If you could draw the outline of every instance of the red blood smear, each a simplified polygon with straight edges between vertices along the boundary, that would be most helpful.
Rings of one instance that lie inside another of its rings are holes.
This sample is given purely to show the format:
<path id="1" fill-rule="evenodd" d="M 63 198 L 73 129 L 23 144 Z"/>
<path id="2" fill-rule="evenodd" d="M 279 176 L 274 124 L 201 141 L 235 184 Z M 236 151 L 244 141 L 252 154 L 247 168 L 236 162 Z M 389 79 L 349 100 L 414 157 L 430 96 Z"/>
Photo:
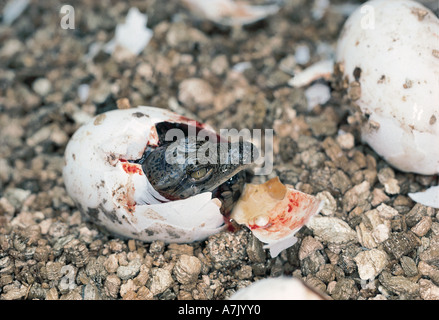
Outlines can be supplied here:
<path id="1" fill-rule="evenodd" d="M 141 175 L 144 173 L 139 165 L 130 163 L 123 159 L 120 159 L 121 164 L 122 162 L 122 167 L 126 173 L 131 174 L 137 174 Z"/>
<path id="2" fill-rule="evenodd" d="M 159 139 L 156 127 L 154 126 L 152 126 L 150 131 L 147 145 L 150 146 L 157 146 L 157 144 L 159 141 Z"/>
<path id="3" fill-rule="evenodd" d="M 272 224 L 272 219 L 270 219 L 268 223 L 266 224 L 268 225 L 263 226 L 259 226 L 255 224 L 253 225 L 248 225 L 248 226 L 251 230 L 260 229 L 260 228 L 265 229 L 269 228 Z"/>
<path id="4" fill-rule="evenodd" d="M 240 227 L 230 219 L 224 216 L 223 215 L 223 219 L 226 226 L 227 231 L 233 233 L 240 229 Z"/>
<path id="5" fill-rule="evenodd" d="M 300 202 L 303 201 L 303 195 L 297 192 L 298 193 L 294 192 L 296 193 L 290 193 L 289 197 L 289 201 L 292 206 L 297 207 L 298 207 Z M 290 213 L 290 210 L 289 211 Z"/>
<path id="6" fill-rule="evenodd" d="M 126 208 L 129 213 L 134 213 L 136 208 L 136 203 L 134 202 L 133 204 L 129 203 L 127 203 Z"/>
<path id="7" fill-rule="evenodd" d="M 274 231 L 279 228 L 279 229 L 286 224 L 291 221 L 292 217 L 291 215 L 287 215 L 284 210 L 281 214 L 277 216 L 273 219 L 270 219 L 270 223 L 274 226 L 278 226 L 278 228 L 273 228 L 276 229 L 272 231 Z"/>
<path id="8" fill-rule="evenodd" d="M 305 218 L 301 218 L 297 221 L 297 216 L 291 214 L 291 212 L 299 207 L 301 202 L 306 200 L 304 195 L 297 192 L 288 194 L 288 198 L 289 202 L 287 208 L 280 213 L 276 216 L 270 218 L 268 224 L 264 226 L 252 225 L 247 225 L 251 230 L 260 229 L 264 229 L 268 232 L 278 232 L 286 226 L 292 230 L 303 224 L 305 222 Z"/>
<path id="9" fill-rule="evenodd" d="M 293 230 L 299 227 L 299 226 L 303 226 L 305 224 L 306 220 L 309 217 L 303 217 L 299 220 L 298 220 L 293 224 L 288 227 L 292 230 Z"/>

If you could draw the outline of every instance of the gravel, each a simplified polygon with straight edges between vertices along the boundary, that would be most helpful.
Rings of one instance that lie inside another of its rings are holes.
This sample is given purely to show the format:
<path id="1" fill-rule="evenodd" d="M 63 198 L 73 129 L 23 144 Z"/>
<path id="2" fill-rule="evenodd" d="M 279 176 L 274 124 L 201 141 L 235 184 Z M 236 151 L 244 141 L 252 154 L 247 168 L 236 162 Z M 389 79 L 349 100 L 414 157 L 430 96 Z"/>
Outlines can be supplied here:
<path id="1" fill-rule="evenodd" d="M 108 0 L 98 4 L 87 1 L 75 1 L 75 30 L 60 28 L 59 3 L 55 0 L 33 2 L 10 25 L 0 24 L 0 259 L 0 299 L 80 300 L 135 299 L 159 300 L 226 299 L 238 290 L 260 279 L 284 275 L 297 276 L 334 299 L 390 299 L 439 299 L 439 210 L 413 203 L 407 194 L 437 183 L 437 178 L 400 172 L 392 168 L 369 148 L 361 143 L 358 126 L 348 97 L 337 79 L 331 79 L 331 100 L 308 111 L 305 89 L 287 86 L 291 70 L 298 70 L 326 57 L 318 48 L 318 43 L 333 45 L 346 17 L 336 10 L 330 10 L 318 20 L 311 15 L 312 1 L 288 0 L 278 14 L 268 19 L 243 28 L 220 27 L 208 21 L 197 20 L 177 1 L 144 0 L 130 3 Z M 276 175 L 297 189 L 317 196 L 325 202 L 321 215 L 297 234 L 298 243 L 272 259 L 260 242 L 246 229 L 221 232 L 204 241 L 187 244 L 144 243 L 136 240 L 118 238 L 81 219 L 80 212 L 65 191 L 61 174 L 65 145 L 77 128 L 96 114 L 127 105 L 150 105 L 172 109 L 218 128 L 274 128 L 274 172 L 268 177 L 253 177 L 253 182 L 260 183 Z M 131 5 L 148 15 L 148 27 L 155 33 L 147 47 L 137 56 L 118 51 L 110 55 L 102 48 L 113 38 L 117 23 L 123 22 Z M 295 61 L 303 48 L 307 48 L 308 54 Z M 329 8 L 344 1 L 333 1 Z"/>

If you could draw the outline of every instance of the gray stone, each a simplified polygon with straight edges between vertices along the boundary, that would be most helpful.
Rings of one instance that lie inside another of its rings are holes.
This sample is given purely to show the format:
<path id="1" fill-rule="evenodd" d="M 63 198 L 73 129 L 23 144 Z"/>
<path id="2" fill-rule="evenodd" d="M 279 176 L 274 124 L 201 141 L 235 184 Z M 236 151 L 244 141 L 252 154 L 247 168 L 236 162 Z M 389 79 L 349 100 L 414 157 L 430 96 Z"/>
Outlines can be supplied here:
<path id="1" fill-rule="evenodd" d="M 421 298 L 425 300 L 439 300 L 439 287 L 435 285 L 430 281 L 426 279 L 420 279 L 419 282 L 419 289 Z"/>
<path id="2" fill-rule="evenodd" d="M 349 225 L 344 221 L 338 218 L 332 217 L 318 217 L 314 217 L 308 222 L 307 227 L 311 229 L 316 237 L 318 239 L 325 242 L 340 244 L 355 241 L 357 240 L 357 236 L 355 231 L 351 229 Z"/>
<path id="3" fill-rule="evenodd" d="M 317 240 L 310 236 L 306 236 L 303 240 L 300 246 L 299 253 L 299 259 L 302 260 L 309 256 L 311 254 L 318 250 L 322 250 L 324 248 L 322 244 Z"/>
<path id="4" fill-rule="evenodd" d="M 138 259 L 133 259 L 135 260 L 130 261 L 127 266 L 119 266 L 117 269 L 117 274 L 120 279 L 125 280 L 129 279 L 134 277 L 139 273 L 141 265 L 141 261 Z"/>
<path id="5" fill-rule="evenodd" d="M 416 283 L 402 276 L 392 276 L 389 272 L 383 271 L 379 277 L 380 283 L 388 290 L 396 294 L 406 296 L 404 297 L 412 298 L 419 295 L 419 284 Z"/>
<path id="6" fill-rule="evenodd" d="M 343 197 L 343 209 L 347 212 L 351 211 L 355 206 L 361 205 L 365 202 L 368 202 L 369 197 L 371 197 L 370 187 L 370 183 L 367 181 L 363 181 L 363 182 L 353 187 L 346 192 Z"/>
<path id="7" fill-rule="evenodd" d="M 201 270 L 201 261 L 196 257 L 183 254 L 181 255 L 174 268 L 173 273 L 178 281 L 182 284 L 186 284 L 196 282 Z"/>
<path id="8" fill-rule="evenodd" d="M 400 187 L 396 178 L 395 180 L 395 174 L 393 170 L 389 167 L 385 167 L 378 172 L 378 179 L 380 183 L 384 185 L 384 189 L 387 194 L 398 194 L 400 191 Z"/>
<path id="9" fill-rule="evenodd" d="M 437 235 L 431 238 L 429 247 L 424 251 L 420 254 L 420 259 L 428 263 L 437 267 L 439 267 L 439 235 Z"/>
<path id="10" fill-rule="evenodd" d="M 376 249 L 370 249 L 372 250 L 363 251 L 358 254 L 354 259 L 356 263 L 358 268 L 358 272 L 362 280 L 367 280 L 374 279 L 386 266 L 388 262 L 388 256 L 384 251 Z"/>
<path id="11" fill-rule="evenodd" d="M 417 236 L 421 237 L 427 234 L 427 233 L 430 229 L 432 226 L 432 218 L 428 216 L 425 216 L 421 218 L 421 219 L 416 225 L 411 228 L 411 231 L 417 235 Z"/>
<path id="12" fill-rule="evenodd" d="M 401 266 L 403 268 L 404 272 L 407 277 L 412 277 L 417 275 L 418 274 L 418 270 L 415 261 L 411 258 L 407 256 L 403 256 L 400 260 Z"/>
<path id="13" fill-rule="evenodd" d="M 399 233 L 392 233 L 389 238 L 385 241 L 383 243 L 384 250 L 389 254 L 394 256 L 397 260 L 398 259 L 410 252 L 421 244 L 420 240 L 418 239 L 416 235 L 411 232 L 403 232 Z"/>
<path id="14" fill-rule="evenodd" d="M 231 268 L 239 265 L 241 260 L 247 256 L 248 238 L 248 234 L 245 230 L 241 230 L 234 233 L 226 232 L 222 232 L 213 235 L 209 238 L 205 249 L 206 257 L 210 257 L 214 268 L 216 269 Z"/>
<path id="15" fill-rule="evenodd" d="M 100 300 L 101 298 L 99 292 L 99 291 L 96 286 L 92 283 L 89 283 L 85 285 L 83 293 L 83 299 L 86 300 Z"/>
<path id="16" fill-rule="evenodd" d="M 152 275 L 150 279 L 150 283 L 149 288 L 154 297 L 155 296 L 162 293 L 170 287 L 174 282 L 170 271 L 166 269 L 162 268 L 155 268 L 151 270 L 152 274 Z"/>
<path id="17" fill-rule="evenodd" d="M 43 97 L 47 95 L 52 89 L 52 85 L 50 81 L 48 79 L 44 78 L 39 78 L 35 80 L 32 85 L 32 89 L 39 95 Z"/>
<path id="18" fill-rule="evenodd" d="M 115 274 L 110 274 L 106 279 L 104 285 L 104 290 L 106 295 L 111 298 L 116 299 L 118 296 L 121 284 L 121 281 L 119 277 Z"/>
<path id="19" fill-rule="evenodd" d="M 266 258 L 266 253 L 264 249 L 263 250 L 263 245 L 261 241 L 258 240 L 255 236 L 251 235 L 249 238 L 249 242 L 247 250 L 247 254 L 249 258 L 250 261 L 255 262 L 264 262 Z"/>
<path id="20" fill-rule="evenodd" d="M 334 288 L 331 293 L 332 298 L 336 300 L 346 300 L 355 299 L 358 295 L 358 289 L 355 284 L 355 281 L 351 279 L 343 278 L 336 283 Z"/>

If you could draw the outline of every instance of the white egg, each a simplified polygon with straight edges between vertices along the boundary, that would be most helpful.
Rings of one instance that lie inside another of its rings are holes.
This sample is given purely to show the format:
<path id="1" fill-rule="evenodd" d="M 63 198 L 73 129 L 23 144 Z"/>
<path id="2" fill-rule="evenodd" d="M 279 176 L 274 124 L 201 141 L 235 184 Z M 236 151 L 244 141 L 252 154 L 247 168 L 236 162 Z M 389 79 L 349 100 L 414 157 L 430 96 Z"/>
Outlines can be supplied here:
<path id="1" fill-rule="evenodd" d="M 403 0 L 376 0 L 366 2 L 349 17 L 344 26 L 339 39 L 336 55 L 336 62 L 340 63 L 345 76 L 350 84 L 350 95 L 366 117 L 362 130 L 362 139 L 389 163 L 402 171 L 424 174 L 435 174 L 439 172 L 439 20 L 434 13 L 415 1 Z"/>

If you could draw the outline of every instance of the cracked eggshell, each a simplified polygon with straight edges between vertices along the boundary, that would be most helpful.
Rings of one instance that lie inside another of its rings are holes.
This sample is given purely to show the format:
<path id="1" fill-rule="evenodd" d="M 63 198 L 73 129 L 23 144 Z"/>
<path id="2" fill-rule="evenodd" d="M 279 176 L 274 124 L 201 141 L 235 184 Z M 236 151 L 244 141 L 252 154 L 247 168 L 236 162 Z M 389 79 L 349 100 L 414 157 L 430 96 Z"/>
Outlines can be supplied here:
<path id="1" fill-rule="evenodd" d="M 147 241 L 161 240 L 165 242 L 190 242 L 204 239 L 222 229 L 225 221 L 220 211 L 221 202 L 209 193 L 204 193 L 182 200 L 166 202 L 150 185 L 140 165 L 127 161 L 138 159 L 142 156 L 146 147 L 157 145 L 159 140 L 155 124 L 161 122 L 194 124 L 195 122 L 167 110 L 142 106 L 138 108 L 115 110 L 98 115 L 77 130 L 67 145 L 65 153 L 65 166 L 63 170 L 63 178 L 67 191 L 85 217 L 117 235 Z"/>
<path id="2" fill-rule="evenodd" d="M 268 248 L 272 257 L 276 257 L 281 251 L 293 245 L 298 239 L 293 235 L 302 228 L 309 220 L 312 216 L 320 211 L 324 203 L 315 197 L 296 190 L 291 185 L 283 185 L 277 176 L 262 184 L 246 184 L 241 197 L 238 201 L 233 210 L 230 218 L 238 223 L 246 225 L 258 239 L 267 244 L 263 248 Z"/>
<path id="3" fill-rule="evenodd" d="M 336 55 L 336 62 L 341 63 L 344 74 L 350 84 L 350 96 L 368 119 L 362 127 L 362 139 L 389 163 L 400 170 L 422 174 L 435 174 L 439 171 L 439 20 L 434 13 L 415 1 L 403 0 L 377 0 L 366 2 L 350 16 L 346 22 L 339 38 Z"/>

